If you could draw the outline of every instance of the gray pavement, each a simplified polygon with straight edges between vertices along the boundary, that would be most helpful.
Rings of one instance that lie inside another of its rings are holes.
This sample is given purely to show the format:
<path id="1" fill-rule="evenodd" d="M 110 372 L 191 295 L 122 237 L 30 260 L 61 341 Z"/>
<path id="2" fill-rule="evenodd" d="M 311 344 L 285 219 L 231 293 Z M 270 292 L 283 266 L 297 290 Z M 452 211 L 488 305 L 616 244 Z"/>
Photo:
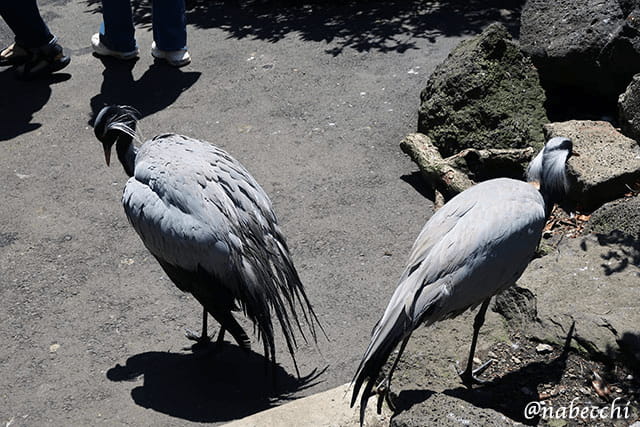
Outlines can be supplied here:
<path id="1" fill-rule="evenodd" d="M 517 22 L 517 14 L 497 1 L 469 2 L 241 2 L 198 1 L 189 3 L 188 30 L 192 64 L 179 70 L 154 65 L 149 53 L 152 38 L 145 7 L 138 6 L 140 60 L 127 64 L 94 58 L 88 40 L 101 21 L 95 2 L 39 1 L 44 17 L 73 59 L 69 67 L 50 78 L 28 83 L 15 81 L 11 69 L 0 70 L 0 297 L 0 422 L 9 425 L 185 425 L 193 423 L 218 423 L 239 419 L 291 399 L 326 391 L 350 381 L 373 327 L 391 295 L 413 240 L 433 209 L 414 173 L 416 168 L 397 146 L 402 137 L 416 128 L 419 94 L 433 69 L 457 43 L 497 19 Z M 321 338 L 316 346 L 303 344 L 296 355 L 304 379 L 296 379 L 292 363 L 279 339 L 276 397 L 266 396 L 273 387 L 265 374 L 260 344 L 253 337 L 254 354 L 245 354 L 229 343 L 217 354 L 190 352 L 183 329 L 199 327 L 201 311 L 197 302 L 174 287 L 128 225 L 119 201 L 126 176 L 117 163 L 108 169 L 89 123 L 93 113 L 106 103 L 128 103 L 142 110 L 141 132 L 147 139 L 160 132 L 181 133 L 217 144 L 239 159 L 270 194 L 298 269 L 330 341 Z M 12 33 L 0 21 L 0 46 L 11 43 Z"/>

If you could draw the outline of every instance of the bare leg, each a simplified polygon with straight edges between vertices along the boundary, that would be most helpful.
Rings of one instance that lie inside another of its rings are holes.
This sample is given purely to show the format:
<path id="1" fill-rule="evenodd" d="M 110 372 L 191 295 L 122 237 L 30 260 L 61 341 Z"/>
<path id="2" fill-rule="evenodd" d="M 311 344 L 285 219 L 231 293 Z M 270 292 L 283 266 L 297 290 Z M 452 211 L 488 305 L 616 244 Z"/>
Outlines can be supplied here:
<path id="1" fill-rule="evenodd" d="M 221 325 L 219 332 L 218 331 L 218 336 L 216 340 L 216 345 L 220 345 L 224 342 L 224 338 L 226 330 Z"/>
<path id="2" fill-rule="evenodd" d="M 402 354 L 408 342 L 410 335 L 408 335 L 402 340 L 401 346 L 392 366 L 386 378 L 376 386 L 374 393 L 378 394 L 377 408 L 377 412 L 380 413 L 381 411 L 382 401 L 383 397 L 391 410 L 395 413 L 395 404 L 391 401 L 390 394 L 390 386 L 393 373 L 396 368 Z"/>
<path id="3" fill-rule="evenodd" d="M 203 314 L 202 331 L 200 336 L 188 329 L 185 334 L 187 338 L 191 340 L 196 341 L 196 345 L 204 345 L 209 343 L 213 337 L 207 334 L 207 327 L 208 315 L 207 311 L 203 307 Z M 223 330 L 221 328 L 221 333 Z M 221 334 L 224 335 L 224 333 Z"/>
<path id="4" fill-rule="evenodd" d="M 485 382 L 475 377 L 481 373 L 489 366 L 492 361 L 490 360 L 474 371 L 473 368 L 473 362 L 479 331 L 485 320 L 485 315 L 491 298 L 489 298 L 483 302 L 475 318 L 473 326 L 474 330 L 467 365 L 465 370 L 459 373 L 463 383 L 466 387 L 471 388 L 473 384 L 481 384 Z"/>

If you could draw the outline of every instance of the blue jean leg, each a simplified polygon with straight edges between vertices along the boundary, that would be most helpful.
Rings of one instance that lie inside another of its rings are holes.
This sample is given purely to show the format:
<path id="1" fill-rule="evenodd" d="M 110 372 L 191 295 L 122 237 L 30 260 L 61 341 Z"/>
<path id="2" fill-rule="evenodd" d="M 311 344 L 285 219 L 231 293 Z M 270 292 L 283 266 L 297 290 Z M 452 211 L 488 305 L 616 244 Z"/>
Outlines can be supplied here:
<path id="1" fill-rule="evenodd" d="M 135 37 L 135 30 L 133 20 L 133 15 L 130 0 L 102 0 L 103 22 L 100 28 L 101 41 L 109 48 L 121 52 L 129 52 L 137 48 Z"/>
<path id="2" fill-rule="evenodd" d="M 43 46 L 49 43 L 54 37 L 40 15 L 37 5 L 36 0 L 0 0 L 0 14 L 15 35 L 15 39 L 16 43 L 25 48 L 34 48 Z"/>
<path id="3" fill-rule="evenodd" d="M 153 37 L 157 47 L 162 50 L 177 50 L 186 48 L 187 39 L 185 9 L 185 0 L 154 0 L 152 3 L 152 19 Z"/>

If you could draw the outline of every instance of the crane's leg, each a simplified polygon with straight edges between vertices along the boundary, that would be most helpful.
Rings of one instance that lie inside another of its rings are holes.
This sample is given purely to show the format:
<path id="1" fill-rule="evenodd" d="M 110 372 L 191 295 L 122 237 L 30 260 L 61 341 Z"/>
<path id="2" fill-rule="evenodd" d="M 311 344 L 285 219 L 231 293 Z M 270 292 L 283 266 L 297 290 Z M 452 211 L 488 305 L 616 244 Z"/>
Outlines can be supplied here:
<path id="1" fill-rule="evenodd" d="M 216 345 L 220 345 L 224 342 L 225 332 L 226 332 L 225 328 L 221 326 L 219 332 L 218 331 L 218 336 L 216 340 Z"/>
<path id="2" fill-rule="evenodd" d="M 378 395 L 377 408 L 377 412 L 380 413 L 381 411 L 382 401 L 383 397 L 390 409 L 394 412 L 396 407 L 392 401 L 390 395 L 390 386 L 393 373 L 395 370 L 402 354 L 405 348 L 410 337 L 408 334 L 402 341 L 401 346 L 392 366 L 388 374 L 385 379 L 378 384 L 375 389 L 374 393 Z"/>
<path id="3" fill-rule="evenodd" d="M 485 381 L 479 379 L 475 376 L 480 374 L 491 364 L 492 360 L 490 360 L 475 370 L 473 370 L 473 362 L 479 331 L 485 320 L 485 315 L 491 298 L 489 298 L 483 302 L 474 320 L 473 328 L 474 328 L 470 351 L 466 368 L 463 372 L 458 373 L 461 378 L 463 383 L 466 387 L 471 388 L 473 384 L 483 384 Z"/>
<path id="4" fill-rule="evenodd" d="M 188 329 L 187 329 L 185 334 L 187 338 L 196 342 L 195 346 L 206 346 L 210 342 L 214 335 L 209 336 L 207 333 L 207 326 L 208 314 L 207 310 L 203 308 L 203 315 L 202 330 L 201 335 L 198 335 L 194 332 Z M 224 336 L 223 328 L 221 330 L 222 336 Z M 220 341 L 220 338 L 217 340 Z"/>

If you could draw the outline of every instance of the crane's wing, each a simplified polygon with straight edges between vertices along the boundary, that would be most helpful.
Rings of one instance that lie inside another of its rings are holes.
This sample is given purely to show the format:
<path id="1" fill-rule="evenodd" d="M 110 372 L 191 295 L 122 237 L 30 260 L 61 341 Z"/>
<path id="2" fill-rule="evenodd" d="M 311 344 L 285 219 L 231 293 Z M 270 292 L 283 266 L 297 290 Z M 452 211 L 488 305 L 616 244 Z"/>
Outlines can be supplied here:
<path id="1" fill-rule="evenodd" d="M 123 196 L 123 204 L 128 218 L 148 249 L 162 261 L 189 271 L 203 270 L 216 278 L 216 282 L 228 288 L 253 321 L 268 329 L 260 329 L 264 339 L 269 339 L 271 310 L 276 313 L 290 348 L 295 345 L 290 317 L 300 327 L 294 307 L 298 302 L 314 336 L 313 322 L 315 317 L 294 266 L 269 199 L 263 190 L 243 166 L 224 151 L 205 142 L 174 134 L 165 134 L 156 137 L 142 146 L 137 155 L 134 176 L 127 182 Z"/>
<path id="2" fill-rule="evenodd" d="M 402 304 L 416 323 L 422 320 L 431 322 L 456 315 L 468 308 L 473 307 L 515 282 L 529 263 L 540 239 L 545 220 L 544 201 L 539 192 L 532 186 L 523 182 L 509 179 L 496 179 L 481 183 L 460 194 L 435 213 L 425 225 L 413 246 L 407 266 L 389 305 Z M 426 309 L 431 312 L 431 319 L 423 319 Z M 437 307 L 432 304 L 437 294 L 439 301 Z"/>

